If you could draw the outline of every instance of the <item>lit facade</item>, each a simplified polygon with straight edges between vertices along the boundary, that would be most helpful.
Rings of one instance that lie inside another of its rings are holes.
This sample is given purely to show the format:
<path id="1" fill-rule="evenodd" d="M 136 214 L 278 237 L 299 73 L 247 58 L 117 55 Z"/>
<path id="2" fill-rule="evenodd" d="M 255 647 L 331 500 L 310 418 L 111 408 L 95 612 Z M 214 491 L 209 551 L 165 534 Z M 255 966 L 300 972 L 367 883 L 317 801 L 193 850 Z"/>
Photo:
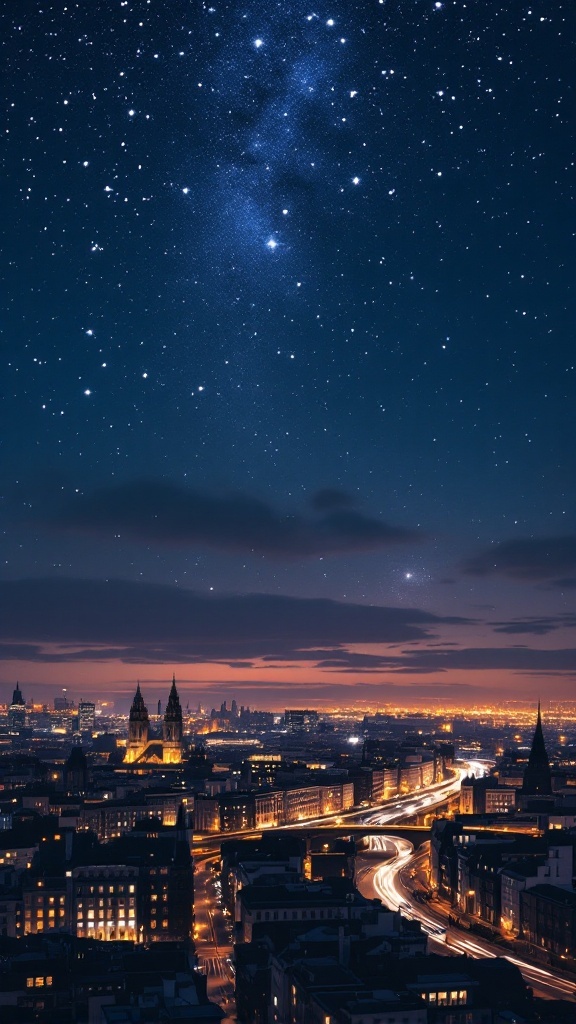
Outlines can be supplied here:
<path id="1" fill-rule="evenodd" d="M 128 741 L 124 763 L 151 765 L 160 764 L 180 764 L 182 760 L 182 746 L 183 728 L 182 711 L 174 677 L 164 717 L 162 739 L 149 738 L 149 715 L 138 684 L 130 712 Z"/>

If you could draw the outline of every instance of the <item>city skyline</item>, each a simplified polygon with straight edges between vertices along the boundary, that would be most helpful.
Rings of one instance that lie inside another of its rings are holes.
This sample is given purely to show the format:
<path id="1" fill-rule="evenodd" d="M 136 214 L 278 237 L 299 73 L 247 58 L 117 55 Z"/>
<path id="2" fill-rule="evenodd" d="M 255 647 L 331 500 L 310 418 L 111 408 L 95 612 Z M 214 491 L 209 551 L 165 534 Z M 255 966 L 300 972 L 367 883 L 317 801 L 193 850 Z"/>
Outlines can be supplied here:
<path id="1" fill-rule="evenodd" d="M 438 700 L 472 706 L 499 699 L 569 701 L 576 671 L 576 498 L 574 466 L 574 219 L 571 204 L 574 127 L 569 108 L 576 15 L 572 6 L 511 3 L 498 10 L 455 2 L 333 4 L 318 10 L 295 0 L 285 6 L 157 4 L 131 0 L 114 8 L 21 11 L 14 2 L 3 10 L 8 70 L 4 300 L 2 577 L 0 581 L 0 689 L 8 702 L 16 682 L 43 701 L 65 686 L 79 699 L 100 695 L 129 702 L 138 678 L 147 693 L 175 674 L 184 701 L 220 704 L 221 693 L 258 707 L 374 706 Z"/>

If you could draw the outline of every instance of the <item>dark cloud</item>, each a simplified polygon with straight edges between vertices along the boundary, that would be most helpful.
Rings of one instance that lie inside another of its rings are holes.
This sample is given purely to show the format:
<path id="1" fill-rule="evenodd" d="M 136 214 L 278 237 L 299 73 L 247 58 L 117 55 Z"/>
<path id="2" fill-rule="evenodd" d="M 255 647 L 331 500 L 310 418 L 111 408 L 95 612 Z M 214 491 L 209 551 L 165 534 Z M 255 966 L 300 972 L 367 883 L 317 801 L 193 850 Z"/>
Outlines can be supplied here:
<path id="1" fill-rule="evenodd" d="M 405 652 L 405 656 L 397 660 L 397 671 L 404 673 L 421 673 L 454 671 L 485 671 L 552 672 L 573 673 L 576 669 L 576 649 L 537 649 L 526 646 L 509 646 L 511 647 L 443 649 Z"/>
<path id="2" fill-rule="evenodd" d="M 562 614 L 555 616 L 528 617 L 502 622 L 491 622 L 487 624 L 493 626 L 495 633 L 521 634 L 544 635 L 557 630 L 576 627 L 576 615 Z"/>
<path id="3" fill-rule="evenodd" d="M 576 569 L 576 536 L 568 535 L 560 537 L 525 538 L 500 542 L 476 555 L 465 563 L 464 570 L 467 574 L 477 576 L 502 576 L 519 581 L 549 581 L 559 585 L 562 579 L 564 586 L 571 585 L 570 580 L 565 578 L 566 574 Z"/>
<path id="4" fill-rule="evenodd" d="M 264 594 L 218 596 L 201 594 L 171 586 L 122 581 L 80 580 L 60 578 L 0 582 L 0 641 L 7 645 L 35 645 L 36 660 L 54 660 L 54 650 L 44 650 L 45 645 L 59 645 L 61 660 L 78 660 L 78 650 L 86 660 L 118 658 L 125 661 L 198 662 L 207 660 L 245 662 L 270 655 L 281 660 L 293 658 L 314 659 L 304 648 L 318 649 L 318 657 L 324 657 L 342 644 L 377 643 L 404 643 L 428 638 L 441 623 L 465 624 L 467 619 L 455 617 L 442 618 L 421 610 L 353 604 L 324 599 L 310 599 Z"/>
<path id="5" fill-rule="evenodd" d="M 242 551 L 282 558 L 348 553 L 421 540 L 422 536 L 411 530 L 393 526 L 344 506 L 344 494 L 336 501 L 334 496 L 337 492 L 319 492 L 325 496 L 316 507 L 319 514 L 312 518 L 280 513 L 259 499 L 241 494 L 218 496 L 192 491 L 171 483 L 148 481 L 138 481 L 104 488 L 70 500 L 49 522 L 62 529 L 82 531 L 108 538 L 120 534 L 124 539 L 175 545 L 205 545 L 226 551 Z M 331 501 L 326 500 L 327 493 L 332 495 Z"/>

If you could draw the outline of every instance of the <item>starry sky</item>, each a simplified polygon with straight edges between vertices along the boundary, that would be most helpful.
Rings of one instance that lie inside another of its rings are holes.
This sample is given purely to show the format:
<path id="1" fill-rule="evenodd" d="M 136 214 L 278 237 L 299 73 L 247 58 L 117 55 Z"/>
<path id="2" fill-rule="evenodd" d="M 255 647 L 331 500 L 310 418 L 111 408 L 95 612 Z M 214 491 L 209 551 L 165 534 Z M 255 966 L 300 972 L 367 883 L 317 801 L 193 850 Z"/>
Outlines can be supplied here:
<path id="1" fill-rule="evenodd" d="M 214 704 L 229 695 L 259 707 L 354 705 L 572 696 L 576 661 L 576 476 L 574 470 L 574 117 L 576 13 L 573 3 L 400 0 L 268 1 L 100 0 L 35 3 L 7 0 L 0 18 L 8 103 L 3 158 L 2 382 L 2 577 L 0 583 L 0 700 L 19 678 L 26 696 L 44 699 L 64 684 L 76 696 L 114 695 L 121 705 L 138 677 L 151 695 L 175 671 L 185 698 Z"/>

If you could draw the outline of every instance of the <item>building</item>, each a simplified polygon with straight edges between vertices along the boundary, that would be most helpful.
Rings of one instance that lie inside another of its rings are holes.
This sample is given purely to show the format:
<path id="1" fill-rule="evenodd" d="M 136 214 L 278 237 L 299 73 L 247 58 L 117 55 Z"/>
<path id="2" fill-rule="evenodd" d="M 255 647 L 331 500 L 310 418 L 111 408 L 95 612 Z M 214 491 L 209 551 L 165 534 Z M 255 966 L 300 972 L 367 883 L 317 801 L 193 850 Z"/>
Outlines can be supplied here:
<path id="1" fill-rule="evenodd" d="M 26 722 L 26 707 L 24 699 L 18 682 L 13 693 L 12 701 L 8 709 L 8 729 L 11 734 L 17 735 L 25 728 Z"/>
<path id="2" fill-rule="evenodd" d="M 521 930 L 521 893 L 540 884 L 550 885 L 572 892 L 572 881 L 574 873 L 574 845 L 576 841 L 570 836 L 548 836 L 548 851 L 540 857 L 527 859 L 504 867 L 500 870 L 501 898 L 501 925 L 505 935 L 518 936 Z"/>
<path id="3" fill-rule="evenodd" d="M 319 717 L 318 712 L 313 710 L 290 710 L 286 709 L 284 715 L 284 722 L 286 729 L 290 732 L 309 732 L 316 731 L 318 725 Z"/>
<path id="4" fill-rule="evenodd" d="M 87 701 L 81 701 L 78 706 L 78 726 L 80 733 L 93 733 L 95 726 L 95 703 Z"/>
<path id="5" fill-rule="evenodd" d="M 192 930 L 193 872 L 189 846 L 182 829 L 177 828 L 173 837 L 161 834 L 152 837 L 124 836 L 101 846 L 70 871 L 68 897 L 71 932 L 79 938 L 90 938 L 106 941 L 131 941 L 142 943 L 161 941 L 188 941 Z"/>
<path id="6" fill-rule="evenodd" d="M 139 683 L 131 707 L 129 719 L 129 730 L 126 754 L 124 759 L 125 763 L 141 765 L 178 764 L 182 763 L 183 731 L 182 710 L 175 682 L 174 676 L 163 722 L 162 739 L 151 738 L 149 734 L 150 726 L 148 711 L 142 696 Z"/>
<path id="7" fill-rule="evenodd" d="M 567 891 L 557 886 L 548 884 L 539 884 L 521 893 L 520 901 L 521 907 L 521 933 L 523 938 L 536 949 L 547 952 L 564 960 L 568 959 L 574 961 L 576 950 L 576 893 Z"/>
<path id="8" fill-rule="evenodd" d="M 524 772 L 521 794 L 525 797 L 544 797 L 552 795 L 552 785 L 550 765 L 544 740 L 541 717 L 541 707 L 539 700 L 538 705 L 537 720 L 528 762 Z"/>
<path id="9" fill-rule="evenodd" d="M 461 784 L 459 809 L 461 814 L 499 814 L 514 811 L 517 803 L 516 790 L 498 785 L 498 780 L 490 776 L 479 777 L 470 776 L 464 778 Z"/>

